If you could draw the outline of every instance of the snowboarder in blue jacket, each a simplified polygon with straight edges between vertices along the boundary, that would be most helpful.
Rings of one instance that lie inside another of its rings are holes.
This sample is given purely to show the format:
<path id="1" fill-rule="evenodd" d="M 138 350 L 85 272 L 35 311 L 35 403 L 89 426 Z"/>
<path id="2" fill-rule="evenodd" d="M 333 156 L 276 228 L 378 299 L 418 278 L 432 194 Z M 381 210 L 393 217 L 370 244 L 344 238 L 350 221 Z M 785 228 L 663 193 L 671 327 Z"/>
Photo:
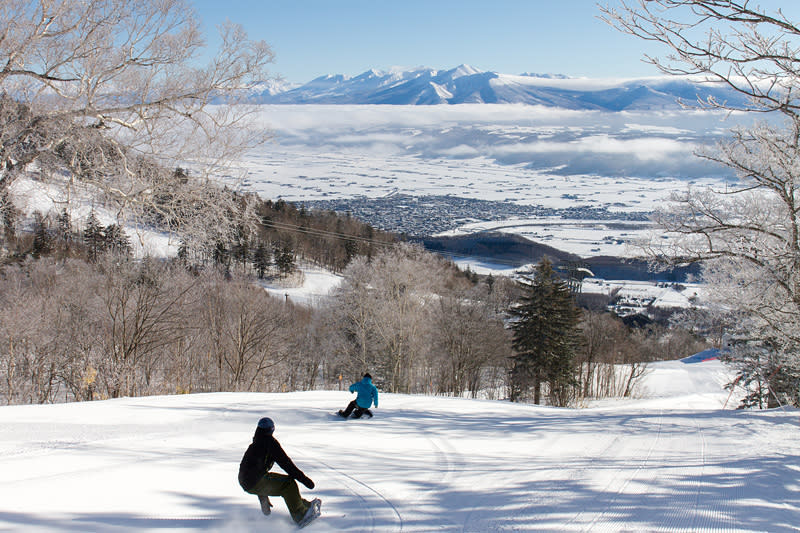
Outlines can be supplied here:
<path id="1" fill-rule="evenodd" d="M 340 410 L 337 414 L 344 418 L 348 418 L 352 413 L 354 418 L 360 418 L 365 414 L 371 418 L 373 415 L 369 408 L 374 404 L 377 409 L 378 405 L 378 390 L 372 382 L 372 378 L 369 373 L 365 373 L 362 379 L 349 387 L 350 393 L 357 393 L 356 399 L 350 402 L 345 410 Z"/>

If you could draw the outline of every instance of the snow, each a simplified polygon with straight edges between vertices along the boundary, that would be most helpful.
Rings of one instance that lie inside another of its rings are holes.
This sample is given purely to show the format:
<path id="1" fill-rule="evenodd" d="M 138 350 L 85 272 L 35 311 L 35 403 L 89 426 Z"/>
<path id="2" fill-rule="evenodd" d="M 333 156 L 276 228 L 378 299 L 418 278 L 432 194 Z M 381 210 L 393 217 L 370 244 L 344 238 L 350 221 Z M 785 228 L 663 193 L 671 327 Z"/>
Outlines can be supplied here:
<path id="1" fill-rule="evenodd" d="M 66 208 L 74 228 L 84 228 L 92 210 L 101 225 L 105 226 L 119 222 L 111 209 L 98 204 L 97 199 L 84 189 L 73 188 L 68 197 L 66 181 L 63 177 L 55 177 L 49 182 L 37 180 L 35 172 L 15 179 L 9 188 L 16 207 L 30 223 L 35 213 L 59 215 Z M 176 237 L 149 227 L 125 224 L 123 220 L 123 229 L 129 240 L 133 256 L 139 258 L 146 256 L 166 257 L 176 255 L 180 244 Z"/>
<path id="2" fill-rule="evenodd" d="M 641 249 L 635 246 L 636 242 L 645 241 L 654 230 L 653 224 L 648 221 L 628 221 L 620 219 L 597 220 L 589 219 L 567 219 L 560 217 L 515 218 L 496 221 L 484 221 L 464 224 L 453 230 L 442 232 L 437 236 L 461 236 L 475 233 L 495 231 L 520 235 L 533 241 L 545 244 L 583 257 L 600 256 L 627 257 L 641 257 Z M 609 199 L 618 198 L 619 192 L 598 190 L 595 194 L 595 198 L 603 198 L 607 195 Z"/>
<path id="3" fill-rule="evenodd" d="M 296 274 L 287 278 L 262 282 L 261 286 L 268 292 L 274 296 L 283 297 L 297 304 L 309 306 L 316 306 L 336 288 L 343 280 L 342 276 L 334 274 L 326 270 L 316 267 L 302 266 Z"/>
<path id="4" fill-rule="evenodd" d="M 610 295 L 616 293 L 621 305 L 633 312 L 639 312 L 645 315 L 647 307 L 667 308 L 665 309 L 686 308 L 702 304 L 704 294 L 707 289 L 703 283 L 684 283 L 676 284 L 628 280 L 606 280 L 598 278 L 585 278 L 582 282 L 581 289 L 583 293 Z"/>
<path id="5" fill-rule="evenodd" d="M 275 134 L 273 141 L 254 149 L 243 158 L 240 169 L 246 178 L 228 184 L 268 199 L 296 202 L 344 198 L 368 200 L 394 194 L 418 196 L 448 196 L 573 211 L 574 215 L 473 222 L 452 221 L 452 234 L 494 229 L 519 234 L 580 256 L 605 255 L 626 256 L 640 253 L 629 245 L 652 230 L 648 223 L 626 223 L 626 216 L 652 212 L 672 193 L 685 191 L 687 187 L 724 186 L 731 180 L 695 157 L 683 157 L 704 144 L 713 142 L 744 117 L 704 111 L 622 112 L 580 111 L 539 106 L 468 104 L 451 106 L 315 105 L 260 105 L 256 120 Z M 65 204 L 64 188 L 23 179 L 12 185 L 15 203 L 29 215 L 34 211 L 61 210 Z M 178 243 L 163 236 L 126 228 L 137 256 L 162 251 L 174 254 Z M 72 222 L 79 228 L 94 202 L 90 198 L 72 198 Z M 588 209 L 605 209 L 620 216 L 620 220 L 594 220 Z M 115 213 L 95 204 L 99 221 L 106 225 L 116 221 Z"/>
<path id="6" fill-rule="evenodd" d="M 718 141 L 727 129 L 745 118 L 698 111 L 649 112 L 600 112 L 517 105 L 464 104 L 452 106 L 333 105 L 264 105 L 259 108 L 258 120 L 275 134 L 272 141 L 249 152 L 240 163 L 246 178 L 236 186 L 265 198 L 299 202 L 341 199 L 364 201 L 396 194 L 416 196 L 449 196 L 563 210 L 550 217 L 489 220 L 477 213 L 473 221 L 452 220 L 451 233 L 461 234 L 490 229 L 519 234 L 580 256 L 605 255 L 628 256 L 642 253 L 630 244 L 653 230 L 647 222 L 631 223 L 662 204 L 671 193 L 684 192 L 689 185 L 725 187 L 731 178 L 698 158 L 685 156 L 703 145 Z M 619 214 L 618 220 L 596 220 L 591 208 Z"/>
<path id="7" fill-rule="evenodd" d="M 347 391 L 317 391 L 280 394 L 224 393 L 122 399 L 57 405 L 0 407 L 0 531 L 64 532 L 231 531 L 295 531 L 284 505 L 278 500 L 270 517 L 261 516 L 256 497 L 243 492 L 235 481 L 239 462 L 260 416 L 270 416 L 277 422 L 276 436 L 297 465 L 317 483 L 314 491 L 300 487 L 305 498 L 319 497 L 323 501 L 321 518 L 309 526 L 309 531 L 405 531 L 796 531 L 800 520 L 798 412 L 794 410 L 737 411 L 721 386 L 727 375 L 720 362 L 713 360 L 697 363 L 676 361 L 653 364 L 638 399 L 599 403 L 585 409 L 563 409 L 494 401 L 382 394 L 373 420 L 339 420 L 332 413 L 352 399 Z"/>
<path id="8" fill-rule="evenodd" d="M 730 378 L 719 360 L 696 362 L 673 361 L 653 364 L 633 399 L 594 401 L 580 409 L 559 409 L 494 401 L 383 394 L 374 420 L 340 421 L 331 414 L 352 399 L 346 391 L 318 391 L 281 394 L 223 393 L 123 399 L 57 405 L 0 407 L 0 531 L 62 532 L 231 531 L 295 531 L 284 505 L 278 500 L 270 518 L 261 515 L 256 498 L 241 491 L 235 479 L 239 461 L 260 416 L 271 416 L 277 423 L 276 435 L 293 460 L 318 484 L 314 490 L 300 489 L 305 497 L 323 499 L 322 516 L 308 531 L 772 531 L 798 531 L 800 508 L 798 414 L 797 410 L 736 411 L 737 397 L 721 387 Z M 657 135 L 684 135 L 687 126 L 669 114 L 612 116 L 514 107 L 462 107 L 445 111 L 351 107 L 302 109 L 265 107 L 268 122 L 275 121 L 278 141 L 247 158 L 250 191 L 297 200 L 343 195 L 380 196 L 388 190 L 439 195 L 458 182 L 465 196 L 567 207 L 592 200 L 620 211 L 650 210 L 671 190 L 680 190 L 687 182 L 674 178 L 659 179 L 577 173 L 566 176 L 552 172 L 562 161 L 554 157 L 549 170 L 501 159 L 503 146 L 541 157 L 541 143 L 518 143 L 514 136 L 558 137 L 561 144 L 599 138 L 589 123 L 627 134 L 633 129 Z M 524 232 L 543 231 L 582 250 L 611 235 L 607 246 L 617 246 L 618 228 L 596 226 L 594 237 L 581 232 L 577 221 L 504 221 Z M 272 293 L 312 305 L 340 282 L 341 277 L 305 268 L 301 278 L 263 286 Z M 583 290 L 610 291 L 622 284 L 630 297 L 683 306 L 701 288 L 688 285 L 683 289 L 586 279 Z M 19 180 L 16 194 L 28 198 L 26 212 L 58 204 L 58 190 L 32 189 L 33 182 Z M 590 152 L 628 158 L 636 146 L 605 143 Z M 483 156 L 470 159 L 441 158 L 445 150 L 464 145 Z M 471 261 L 471 269 L 494 273 L 507 267 Z M 444 135 L 446 141 L 426 153 L 423 146 Z M 504 146 L 482 145 L 490 137 L 504 138 Z M 469 130 L 455 126 L 465 118 L 476 118 Z M 562 147 L 546 144 L 548 152 L 561 155 Z"/>
<path id="9" fill-rule="evenodd" d="M 730 104 L 742 103 L 741 96 L 723 85 L 710 83 L 700 77 L 678 77 L 670 76 L 618 79 L 571 78 L 563 76 L 510 75 L 492 71 L 484 71 L 464 64 L 446 71 L 422 66 L 408 70 L 392 69 L 388 72 L 372 69 L 354 77 L 339 74 L 319 77 L 306 84 L 295 87 L 286 86 L 284 92 L 248 93 L 253 103 L 290 104 L 340 104 L 397 105 L 488 103 L 542 105 L 575 109 L 607 109 L 611 111 L 641 109 L 654 111 L 679 108 L 678 98 L 691 102 L 713 96 Z M 447 88 L 448 97 L 434 100 L 424 97 L 429 91 L 430 80 Z"/>

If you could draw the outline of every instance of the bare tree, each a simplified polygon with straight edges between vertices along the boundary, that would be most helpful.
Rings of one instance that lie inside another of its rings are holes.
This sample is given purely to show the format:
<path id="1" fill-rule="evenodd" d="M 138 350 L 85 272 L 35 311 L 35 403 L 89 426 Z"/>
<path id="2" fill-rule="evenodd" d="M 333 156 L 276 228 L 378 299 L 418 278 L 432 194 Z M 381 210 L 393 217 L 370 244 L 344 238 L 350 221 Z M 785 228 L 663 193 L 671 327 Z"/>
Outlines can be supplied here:
<path id="1" fill-rule="evenodd" d="M 584 313 L 581 325 L 584 341 L 578 357 L 578 377 L 581 388 L 581 393 L 584 398 L 599 397 L 613 394 L 614 382 L 609 383 L 613 375 L 602 374 L 607 370 L 613 369 L 613 365 L 617 362 L 620 347 L 629 341 L 629 335 L 628 328 L 617 318 L 606 312 L 589 311 Z M 601 383 L 611 386 L 607 388 L 600 387 Z"/>
<path id="2" fill-rule="evenodd" d="M 430 378 L 428 374 L 432 336 L 436 334 L 431 317 L 437 299 L 453 279 L 442 259 L 414 245 L 401 244 L 378 252 L 373 258 L 360 257 L 353 260 L 344 271 L 344 281 L 335 294 L 333 308 L 341 319 L 347 348 L 351 363 L 347 369 L 355 373 L 368 369 L 379 374 L 392 392 L 419 392 L 425 390 Z"/>
<path id="3" fill-rule="evenodd" d="M 110 397 L 141 394 L 147 391 L 155 371 L 164 352 L 163 348 L 175 342 L 181 336 L 183 321 L 181 310 L 192 287 L 192 281 L 185 277 L 178 283 L 180 271 L 172 272 L 169 266 L 150 261 L 141 264 L 108 257 L 101 266 L 104 276 L 102 282 L 97 288 L 97 312 L 102 314 L 103 333 L 103 359 L 98 362 L 98 379 L 102 380 Z"/>
<path id="4" fill-rule="evenodd" d="M 728 87 L 745 98 L 745 102 L 719 101 L 712 97 L 701 103 L 712 107 L 764 111 L 778 110 L 788 115 L 797 115 L 800 111 L 800 103 L 797 99 L 797 83 L 800 59 L 800 25 L 786 17 L 780 9 L 770 12 L 751 0 L 620 0 L 617 8 L 600 6 L 604 19 L 617 29 L 645 40 L 662 44 L 669 52 L 663 57 L 645 56 L 645 60 L 667 74 L 676 76 L 697 75 L 703 80 Z"/>
<path id="5" fill-rule="evenodd" d="M 724 189 L 696 188 L 674 196 L 670 205 L 657 212 L 655 219 L 659 226 L 674 238 L 669 246 L 654 244 L 648 250 L 658 257 L 682 261 L 705 261 L 704 278 L 711 288 L 712 305 L 742 313 L 748 321 L 753 339 L 774 347 L 782 360 L 781 365 L 794 368 L 794 376 L 800 376 L 800 359 L 796 355 L 800 346 L 800 184 L 800 106 L 800 26 L 778 10 L 770 12 L 747 0 L 641 0 L 628 3 L 623 1 L 619 9 L 603 8 L 606 20 L 624 32 L 665 45 L 670 53 L 664 58 L 647 58 L 664 72 L 673 75 L 699 75 L 709 81 L 723 84 L 747 99 L 742 103 L 708 100 L 700 104 L 722 109 L 781 113 L 783 121 L 776 121 L 773 113 L 768 122 L 734 130 L 731 139 L 698 155 L 734 170 L 740 181 Z"/>
<path id="6" fill-rule="evenodd" d="M 267 385 L 267 372 L 276 368 L 289 357 L 293 335 L 299 333 L 292 330 L 294 311 L 292 304 L 270 296 L 264 291 L 244 280 L 225 282 L 213 277 L 206 281 L 202 333 L 208 337 L 206 344 L 210 361 L 217 367 L 217 387 L 221 390 L 259 390 Z"/>
<path id="7" fill-rule="evenodd" d="M 248 127 L 248 106 L 211 104 L 235 101 L 237 92 L 249 83 L 265 79 L 265 67 L 273 58 L 265 42 L 249 40 L 241 27 L 227 22 L 220 27 L 221 44 L 215 55 L 203 66 L 205 47 L 198 18 L 186 0 L 94 0 L 4 0 L 0 6 L 0 194 L 35 162 L 45 178 L 48 169 L 61 168 L 69 171 L 68 187 L 86 186 L 106 199 L 121 219 L 156 215 L 174 229 L 199 231 L 201 219 L 206 227 L 226 227 L 233 203 L 208 179 L 238 154 L 264 139 L 263 133 Z M 177 167 L 191 166 L 192 172 L 172 172 Z"/>
<path id="8" fill-rule="evenodd" d="M 484 373 L 489 374 L 496 371 L 505 375 L 507 362 L 511 355 L 511 340 L 500 315 L 493 312 L 490 302 L 480 300 L 474 291 L 455 291 L 454 293 L 440 296 L 432 314 L 433 336 L 433 355 L 431 363 L 434 367 L 438 384 L 438 392 L 452 394 L 458 396 L 469 391 L 472 397 L 477 397 L 483 384 Z"/>

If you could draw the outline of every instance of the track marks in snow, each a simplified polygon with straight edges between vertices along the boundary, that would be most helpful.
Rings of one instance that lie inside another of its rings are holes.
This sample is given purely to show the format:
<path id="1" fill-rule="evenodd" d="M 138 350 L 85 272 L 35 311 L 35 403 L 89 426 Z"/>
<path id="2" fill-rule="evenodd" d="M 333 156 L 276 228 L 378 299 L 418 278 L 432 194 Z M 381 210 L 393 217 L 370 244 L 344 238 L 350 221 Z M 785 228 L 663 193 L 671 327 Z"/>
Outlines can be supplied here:
<path id="1" fill-rule="evenodd" d="M 631 474 L 624 474 L 625 470 L 617 470 L 621 475 L 613 476 L 608 485 L 602 490 L 602 494 L 611 494 L 605 509 L 601 512 L 591 521 L 589 529 L 594 529 L 600 524 L 609 522 L 615 524 L 624 523 L 621 519 L 629 511 L 624 504 L 620 504 L 619 501 L 631 483 L 644 475 L 649 478 L 653 478 L 654 474 L 645 470 L 660 440 L 663 427 L 663 412 L 659 411 L 658 425 L 655 437 L 651 440 L 648 449 L 641 458 L 636 458 L 639 462 Z"/>
<path id="2" fill-rule="evenodd" d="M 345 488 L 358 501 L 359 515 L 363 518 L 356 524 L 344 523 L 340 524 L 340 531 L 356 531 L 360 532 L 373 531 L 391 531 L 402 532 L 404 525 L 403 517 L 395 505 L 379 491 L 357 477 L 349 474 L 323 461 L 315 460 L 313 461 L 323 466 L 334 474 L 335 482 Z M 331 519 L 335 519 L 337 515 L 333 514 Z"/>

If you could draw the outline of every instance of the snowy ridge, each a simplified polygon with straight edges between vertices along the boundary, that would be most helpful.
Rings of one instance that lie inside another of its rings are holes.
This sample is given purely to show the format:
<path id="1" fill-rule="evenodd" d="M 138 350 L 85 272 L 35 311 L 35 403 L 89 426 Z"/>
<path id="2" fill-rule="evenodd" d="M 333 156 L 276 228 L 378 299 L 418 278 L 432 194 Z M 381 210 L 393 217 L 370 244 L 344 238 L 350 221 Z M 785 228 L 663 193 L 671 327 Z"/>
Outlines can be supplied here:
<path id="1" fill-rule="evenodd" d="M 296 531 L 283 502 L 275 497 L 271 516 L 263 517 L 255 497 L 242 491 L 236 480 L 238 464 L 261 415 L 276 421 L 276 436 L 293 461 L 317 484 L 313 491 L 300 487 L 303 497 L 322 499 L 322 515 L 308 530 L 317 532 L 660 531 L 727 532 L 755 531 L 794 532 L 800 520 L 800 500 L 792 458 L 800 455 L 797 410 L 735 411 L 736 394 L 726 406 L 725 370 L 717 360 L 689 364 L 673 361 L 653 364 L 638 398 L 585 409 L 562 409 L 484 400 L 384 394 L 372 420 L 341 420 L 331 413 L 352 399 L 347 391 L 321 391 L 278 394 L 224 393 L 135 398 L 66 404 L 0 407 L 0 530 L 42 533 L 113 532 L 283 532 Z"/>
<path id="2" fill-rule="evenodd" d="M 729 102 L 741 102 L 741 97 L 719 86 L 696 83 L 688 79 L 660 78 L 598 80 L 581 78 L 568 78 L 557 75 L 512 75 L 480 70 L 467 64 L 448 70 L 440 70 L 422 67 L 408 70 L 393 69 L 385 72 L 372 69 L 354 77 L 339 74 L 322 76 L 298 87 L 285 86 L 283 91 L 272 88 L 261 93 L 251 92 L 251 101 L 264 104 L 350 104 L 429 105 L 477 103 L 541 105 L 568 109 L 621 111 L 637 110 L 678 109 L 678 99 L 691 103 L 710 97 Z"/>

